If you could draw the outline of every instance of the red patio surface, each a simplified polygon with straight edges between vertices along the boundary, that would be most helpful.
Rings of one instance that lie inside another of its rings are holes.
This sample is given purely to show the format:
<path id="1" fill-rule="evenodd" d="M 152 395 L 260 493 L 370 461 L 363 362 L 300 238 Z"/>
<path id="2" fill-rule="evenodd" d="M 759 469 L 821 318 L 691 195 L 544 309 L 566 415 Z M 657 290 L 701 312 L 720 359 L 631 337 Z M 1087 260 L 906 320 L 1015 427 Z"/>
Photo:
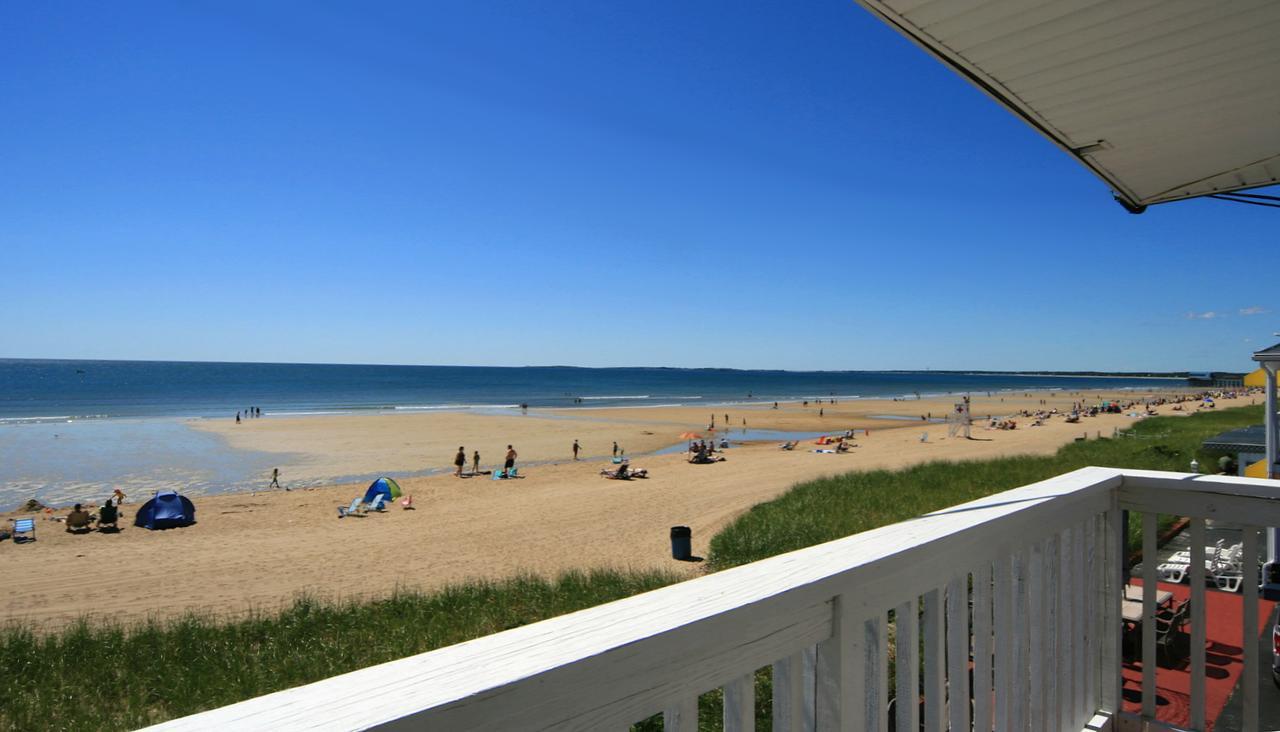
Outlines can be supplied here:
<path id="1" fill-rule="evenodd" d="M 1206 729 L 1211 731 L 1238 682 L 1242 669 L 1243 599 L 1242 595 L 1206 589 L 1205 596 L 1206 624 Z M 1156 716 L 1159 721 L 1183 727 L 1190 727 L 1190 676 L 1189 659 L 1184 659 L 1174 668 L 1158 667 L 1156 676 L 1157 698 Z M 1125 712 L 1141 713 L 1142 664 L 1138 662 L 1126 662 L 1122 669 Z M 1276 603 L 1259 599 L 1259 627 L 1253 637 L 1255 643 L 1265 628 Z M 1158 588 L 1173 593 L 1175 604 L 1190 598 L 1190 586 L 1160 582 Z M 1259 659 L 1262 671 L 1268 661 L 1266 657 Z M 1141 580 L 1133 579 L 1132 584 L 1141 586 Z"/>

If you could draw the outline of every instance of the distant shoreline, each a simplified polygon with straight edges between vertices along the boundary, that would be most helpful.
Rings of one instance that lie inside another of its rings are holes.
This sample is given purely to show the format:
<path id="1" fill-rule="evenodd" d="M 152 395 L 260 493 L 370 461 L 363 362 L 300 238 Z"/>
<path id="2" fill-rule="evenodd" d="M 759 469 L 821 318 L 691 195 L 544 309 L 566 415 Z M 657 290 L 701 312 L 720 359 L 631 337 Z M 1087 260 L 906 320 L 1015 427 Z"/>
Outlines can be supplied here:
<path id="1" fill-rule="evenodd" d="M 314 367 L 363 367 L 401 369 L 434 368 L 531 370 L 542 369 L 617 371 L 624 370 L 801 374 L 943 374 L 966 375 L 1047 376 L 1078 376 L 1124 378 L 1188 378 L 1193 374 L 1214 371 L 1235 374 L 1236 372 L 1217 369 L 1201 371 L 1183 371 L 1033 370 L 950 369 L 780 369 L 703 366 L 667 366 L 645 365 L 617 366 L 582 366 L 562 364 L 490 365 L 350 363 L 314 362 L 168 360 L 148 359 L 83 359 L 61 358 L 0 357 L 0 365 L 12 363 L 149 364 L 203 365 L 218 366 L 291 366 Z"/>

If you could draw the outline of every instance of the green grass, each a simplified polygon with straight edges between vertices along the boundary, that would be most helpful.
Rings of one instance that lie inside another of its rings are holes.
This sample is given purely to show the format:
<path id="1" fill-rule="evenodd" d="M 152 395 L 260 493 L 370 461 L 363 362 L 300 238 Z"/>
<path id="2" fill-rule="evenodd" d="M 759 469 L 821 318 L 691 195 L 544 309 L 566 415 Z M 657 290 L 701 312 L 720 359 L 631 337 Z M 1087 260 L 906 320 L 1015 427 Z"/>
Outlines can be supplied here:
<path id="1" fill-rule="evenodd" d="M 286 611 L 235 621 L 199 616 L 122 627 L 83 622 L 53 634 L 18 625 L 0 627 L 0 729 L 128 729 L 212 708 L 630 596 L 679 581 L 679 574 L 599 572 L 569 574 L 553 581 L 525 577 L 499 582 L 470 583 L 429 594 L 398 593 L 381 601 L 337 604 L 301 599 Z M 1205 466 L 1216 465 L 1216 456 L 1200 452 L 1200 441 L 1219 432 L 1261 421 L 1262 407 L 1249 407 L 1180 418 L 1158 418 L 1140 421 L 1125 437 L 1069 444 L 1052 456 L 928 464 L 900 471 L 858 472 L 798 485 L 779 498 L 753 508 L 712 540 L 709 565 L 715 571 L 877 527 L 1089 465 L 1185 471 L 1193 455 Z M 700 697 L 700 730 L 719 730 L 722 696 L 718 689 Z M 767 721 L 772 677 L 767 669 L 757 672 L 756 716 Z M 658 719 L 637 726 L 648 731 L 662 728 Z"/>
<path id="2" fill-rule="evenodd" d="M 678 574 L 600 571 L 567 574 L 554 581 L 525 577 L 499 582 L 476 582 L 430 594 L 402 593 L 374 602 L 337 604 L 300 599 L 284 612 L 231 622 L 195 615 L 177 620 L 124 627 L 80 623 L 55 634 L 42 634 L 15 624 L 0 630 L 0 729 L 131 729 L 434 649 L 655 589 L 682 579 Z"/>
<path id="3" fill-rule="evenodd" d="M 1215 466 L 1218 455 L 1202 452 L 1200 442 L 1223 431 L 1260 422 L 1264 416 L 1260 405 L 1198 414 L 1187 417 L 1160 417 L 1143 420 L 1117 438 L 1092 439 L 1071 443 L 1049 456 L 1018 456 L 985 460 L 927 463 L 897 471 L 861 471 L 799 484 L 777 499 L 755 506 L 713 538 L 708 559 L 711 570 L 720 570 L 898 522 L 926 513 L 1088 466 L 1187 471 L 1193 456 L 1204 466 Z M 1139 546 L 1139 521 L 1131 521 L 1131 545 Z M 1171 517 L 1163 517 L 1162 526 L 1171 523 Z"/>

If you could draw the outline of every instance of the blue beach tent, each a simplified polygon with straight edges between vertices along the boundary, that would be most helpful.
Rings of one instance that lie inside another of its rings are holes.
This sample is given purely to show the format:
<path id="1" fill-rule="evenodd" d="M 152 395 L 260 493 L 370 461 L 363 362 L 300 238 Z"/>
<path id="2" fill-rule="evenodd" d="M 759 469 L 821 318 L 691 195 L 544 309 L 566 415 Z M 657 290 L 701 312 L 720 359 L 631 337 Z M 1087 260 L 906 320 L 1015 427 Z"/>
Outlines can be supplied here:
<path id="1" fill-rule="evenodd" d="M 193 503 L 187 498 L 174 491 L 167 491 L 158 493 L 141 507 L 136 514 L 134 525 L 152 530 L 186 526 L 195 523 L 195 511 Z"/>
<path id="2" fill-rule="evenodd" d="M 385 477 L 381 477 L 374 481 L 368 488 L 362 500 L 366 504 L 370 504 L 375 500 L 378 495 L 383 495 L 385 504 L 391 504 L 395 498 L 399 498 L 403 495 L 402 490 L 395 480 Z"/>

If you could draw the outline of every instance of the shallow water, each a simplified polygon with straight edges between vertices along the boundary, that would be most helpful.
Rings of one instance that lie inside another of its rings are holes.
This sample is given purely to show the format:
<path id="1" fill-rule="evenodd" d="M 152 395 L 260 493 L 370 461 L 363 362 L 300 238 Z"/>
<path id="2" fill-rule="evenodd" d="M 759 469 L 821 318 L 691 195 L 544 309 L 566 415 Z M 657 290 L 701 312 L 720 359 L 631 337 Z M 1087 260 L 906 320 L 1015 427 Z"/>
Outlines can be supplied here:
<path id="1" fill-rule="evenodd" d="M 0 510 L 11 510 L 32 497 L 48 505 L 64 505 L 78 501 L 104 501 L 117 486 L 135 500 L 162 489 L 179 489 L 193 495 L 266 487 L 272 466 L 284 463 L 286 456 L 233 449 L 217 436 L 190 427 L 184 419 L 154 418 L 150 419 L 112 419 L 10 424 L 0 426 Z"/>
<path id="2" fill-rule="evenodd" d="M 161 490 L 176 489 L 190 496 L 268 489 L 271 468 L 288 464 L 293 456 L 235 449 L 217 435 L 193 428 L 188 418 L 149 418 L 27 422 L 0 425 L 0 511 L 13 510 L 32 497 L 49 506 L 66 506 L 76 502 L 102 502 L 118 487 L 136 501 Z M 810 441 L 829 432 L 793 432 L 739 428 L 728 435 L 731 445 L 752 442 Z M 302 483 L 285 475 L 284 483 L 292 488 L 371 481 L 379 474 L 328 475 Z M 630 454 L 630 458 L 681 453 L 688 445 L 683 441 L 653 452 Z M 397 478 L 428 476 L 448 472 L 447 468 L 434 468 L 396 473 Z M 541 461 L 524 461 L 522 467 L 537 468 Z"/>
<path id="3" fill-rule="evenodd" d="M 822 436 L 840 435 L 844 432 L 796 432 L 769 430 L 746 429 L 748 430 L 733 430 L 727 437 L 730 443 L 729 452 L 736 445 L 748 442 L 775 442 L 780 444 L 787 441 L 802 441 L 814 440 Z M 687 451 L 688 447 L 688 441 L 683 441 L 677 444 L 656 451 L 650 454 L 658 455 L 675 454 Z M 716 439 L 717 450 L 721 450 L 719 440 L 726 435 L 717 433 Z"/>

